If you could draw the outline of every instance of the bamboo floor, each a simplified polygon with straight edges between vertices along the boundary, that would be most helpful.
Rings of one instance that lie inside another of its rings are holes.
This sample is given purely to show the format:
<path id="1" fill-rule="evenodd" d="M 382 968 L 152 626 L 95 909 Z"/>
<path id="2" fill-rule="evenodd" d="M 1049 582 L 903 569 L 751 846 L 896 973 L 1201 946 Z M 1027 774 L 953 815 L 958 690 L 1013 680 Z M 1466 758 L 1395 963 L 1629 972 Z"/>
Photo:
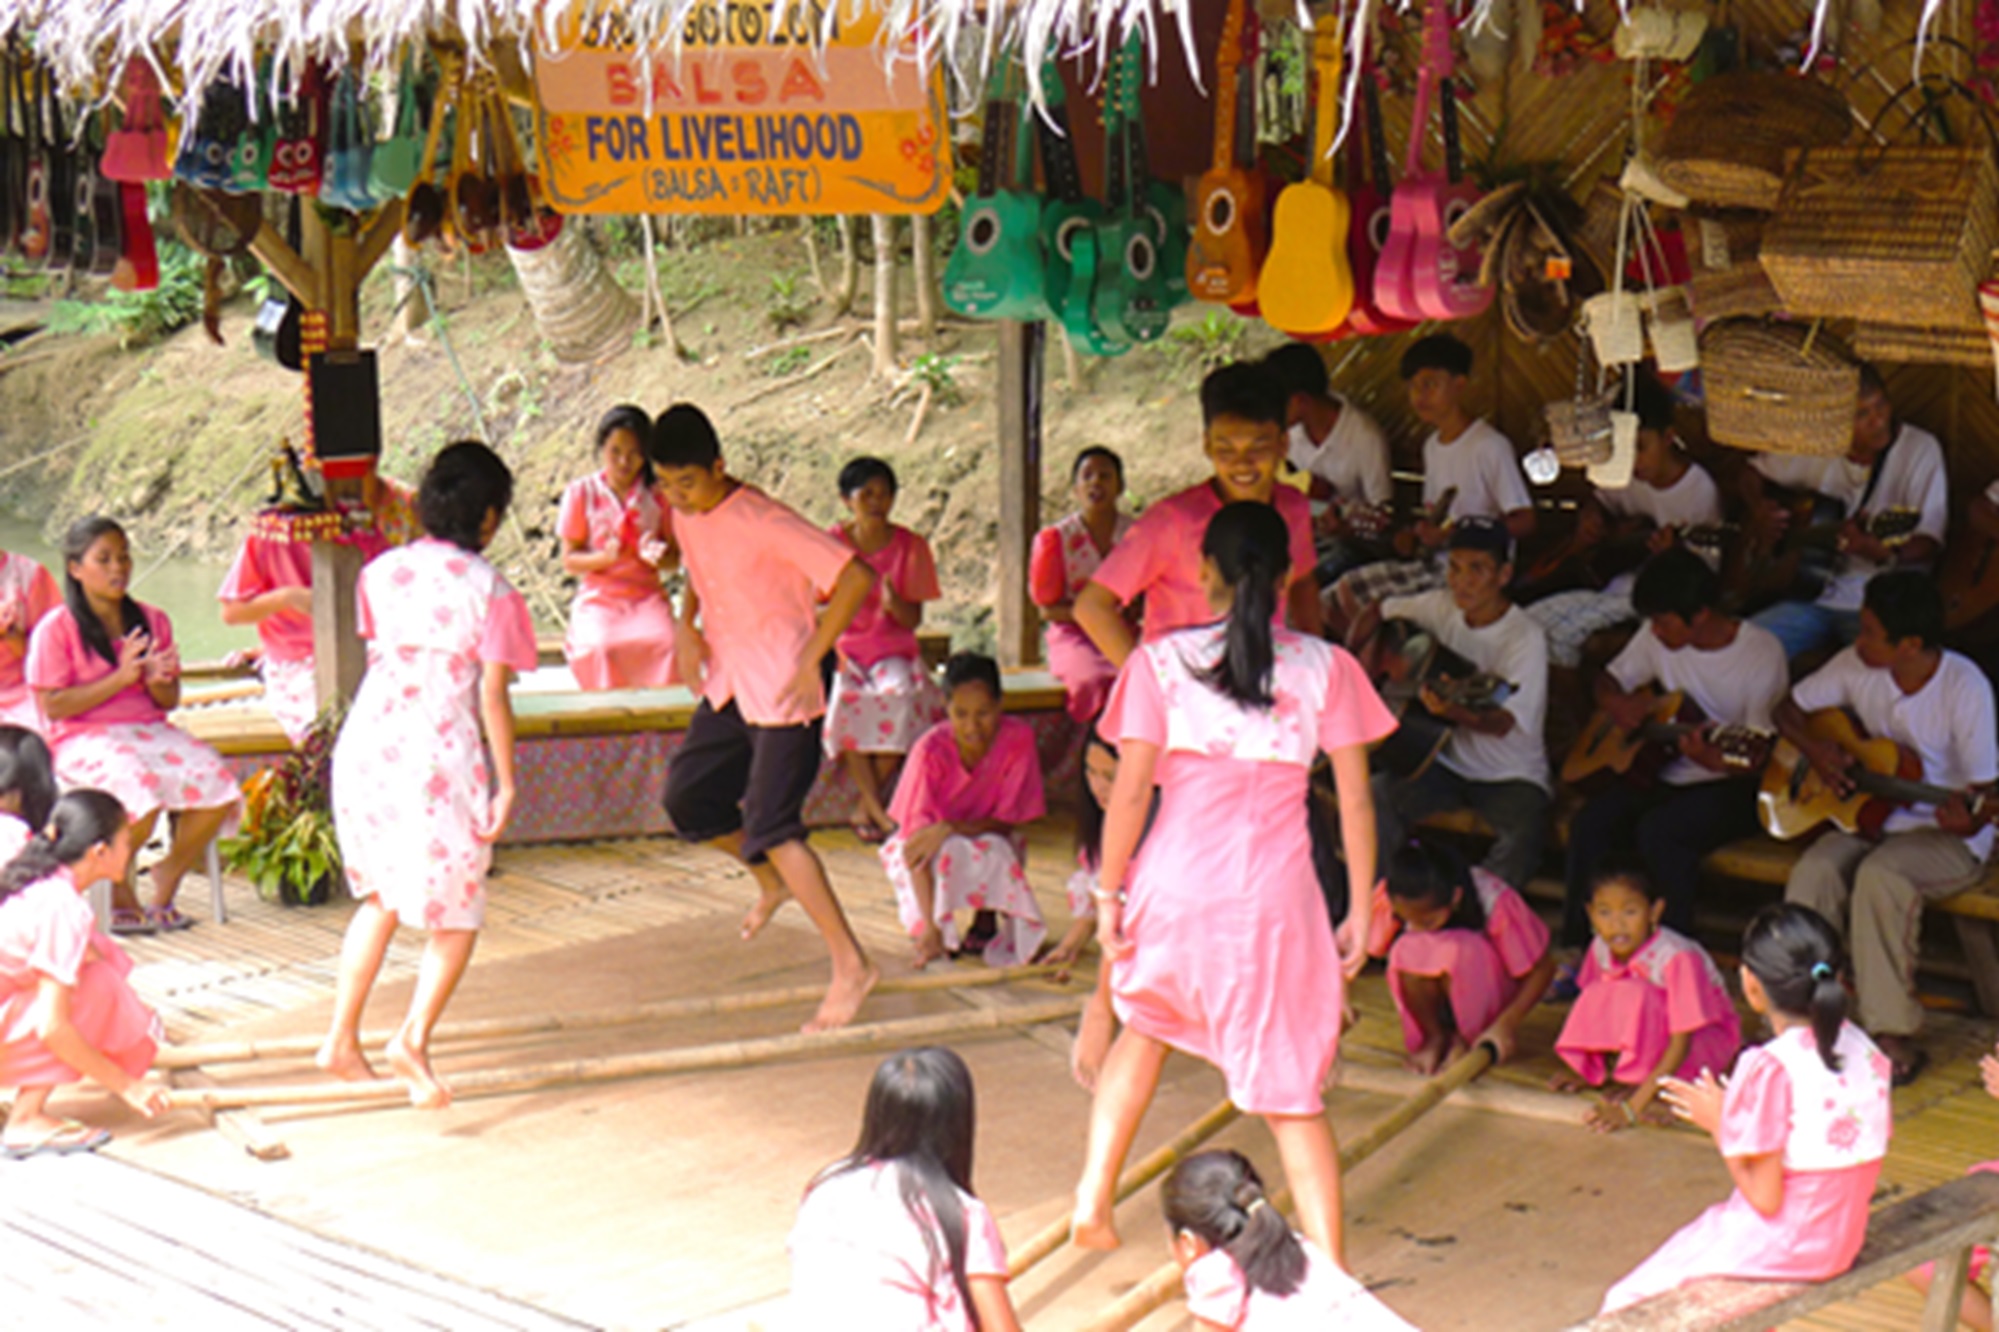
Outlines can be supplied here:
<path id="1" fill-rule="evenodd" d="M 0 1194 L 71 1164 L 115 1174 L 120 1161 L 191 1185 L 322 1237 L 592 1326 L 778 1332 L 787 1273 L 784 1243 L 804 1182 L 850 1147 L 878 1050 L 818 1059 L 462 1102 L 443 1112 L 315 1107 L 263 1112 L 264 1131 L 290 1148 L 288 1160 L 256 1161 L 191 1112 L 148 1123 L 88 1089 L 70 1093 L 70 1107 L 118 1130 L 101 1162 L 0 1164 Z M 1446 1104 L 1347 1178 L 1348 1249 L 1358 1275 L 1424 1329 L 1553 1329 L 1588 1316 L 1605 1286 L 1727 1187 L 1725 1171 L 1704 1137 L 1655 1129 L 1600 1138 L 1578 1127 Z M 449 1019 L 585 1010 L 659 999 L 795 985 L 823 977 L 823 953 L 801 912 L 787 907 L 758 941 L 739 943 L 734 928 L 753 891 L 743 871 L 718 855 L 659 839 L 503 850 L 477 955 Z M 308 1033 L 325 1023 L 348 906 L 280 909 L 231 879 L 229 924 L 130 941 L 137 983 L 179 1042 Z M 1089 1105 L 1067 1076 L 1067 1031 L 1042 1027 L 953 1041 L 972 1065 L 981 1097 L 976 1186 L 1017 1244 L 1067 1210 Z M 1999 1152 L 1999 1105 L 1980 1088 L 1975 1060 L 1991 1040 L 1991 1024 L 1942 1014 L 1931 1025 L 1931 1071 L 1897 1096 L 1897 1131 L 1879 1202 L 1927 1187 Z M 1166 1260 L 1163 1227 L 1150 1189 L 1119 1210 L 1125 1248 L 1102 1257 L 1063 1250 L 1014 1282 L 1013 1295 L 1029 1329 L 1075 1329 Z M 805 1006 L 572 1036 L 546 1036 L 441 1050 L 443 1072 L 784 1033 L 808 1014 Z M 1384 983 L 1371 973 L 1354 990 L 1360 1018 L 1342 1055 L 1350 1083 L 1331 1097 L 1333 1124 L 1344 1142 L 1396 1107 L 1381 1078 L 1399 1036 Z M 861 937 L 888 975 L 901 974 L 907 951 L 873 850 L 839 831 L 814 837 Z M 1223 1096 L 1212 1070 L 1173 1058 L 1133 1155 L 1166 1141 Z M 1066 988 L 1046 982 L 871 998 L 863 1022 L 1079 994 L 1087 974 Z M 1818 1329 L 1906 1329 L 1919 1308 L 1913 1291 L 1892 1285 L 1794 1326 Z M 1031 876 L 1053 931 L 1066 924 L 1067 828 L 1052 819 L 1032 831 Z M 1534 1093 L 1557 1067 L 1549 1048 L 1564 1009 L 1542 1005 L 1523 1034 L 1523 1057 L 1486 1078 Z M 392 1023 L 405 1002 L 421 939 L 406 931 L 391 950 L 368 1025 Z M 1278 1173 L 1261 1125 L 1239 1122 L 1216 1138 Z M 302 1081 L 309 1065 L 211 1067 L 216 1080 Z M 1146 1332 L 1191 1326 L 1175 1304 L 1138 1324 Z M 223 1227 L 209 1258 L 228 1262 L 235 1242 Z M 188 892 L 188 909 L 205 911 L 206 893 Z"/>

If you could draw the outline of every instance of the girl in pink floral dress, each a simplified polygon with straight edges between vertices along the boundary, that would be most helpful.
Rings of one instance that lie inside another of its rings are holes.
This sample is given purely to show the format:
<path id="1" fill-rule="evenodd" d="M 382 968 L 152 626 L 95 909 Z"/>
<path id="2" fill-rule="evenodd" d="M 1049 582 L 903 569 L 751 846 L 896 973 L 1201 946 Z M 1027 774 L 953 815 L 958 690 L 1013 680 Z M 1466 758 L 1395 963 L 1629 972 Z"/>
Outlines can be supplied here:
<path id="1" fill-rule="evenodd" d="M 998 929 L 982 951 L 991 966 L 1011 966 L 1031 961 L 1047 933 L 1042 915 L 1024 874 L 1025 844 L 1019 829 L 1045 813 L 1038 752 L 1032 728 L 1023 720 L 1003 715 L 999 668 L 991 657 L 961 652 L 946 664 L 948 719 L 925 733 L 912 748 L 890 810 L 899 830 L 881 849 L 881 862 L 895 890 L 902 925 L 917 942 L 913 963 L 918 969 L 959 948 L 958 911 L 990 911 L 997 915 Z"/>
<path id="2" fill-rule="evenodd" d="M 152 866 L 153 902 L 143 910 L 127 877 L 114 881 L 113 933 L 137 933 L 184 928 L 193 923 L 173 905 L 180 882 L 240 807 L 239 786 L 214 750 L 168 722 L 168 714 L 180 701 L 180 662 L 167 614 L 128 596 L 133 561 L 125 531 L 109 518 L 91 516 L 76 521 L 64 535 L 64 602 L 38 624 L 29 642 L 27 676 L 47 720 L 58 780 L 66 788 L 94 788 L 112 793 L 132 817 L 134 845 L 145 846 L 162 809 L 172 814 L 172 835 L 166 854 Z"/>
<path id="3" fill-rule="evenodd" d="M 1849 999 L 1840 976 L 1844 961 L 1837 931 L 1810 908 L 1788 903 L 1766 908 L 1753 919 L 1743 937 L 1743 995 L 1754 1010 L 1768 1016 L 1775 1033 L 1768 1043 L 1745 1050 L 1725 1088 L 1710 1070 L 1693 1083 L 1669 1078 L 1662 1094 L 1678 1115 L 1713 1135 L 1737 1186 L 1728 1200 L 1709 1208 L 1606 1293 L 1602 1312 L 1618 1310 L 1702 1277 L 1819 1282 L 1848 1269 L 1865 1239 L 1869 1205 L 1891 1135 L 1891 1063 L 1846 1016 Z"/>
<path id="4" fill-rule="evenodd" d="M 580 579 L 572 609 L 564 651 L 572 674 L 581 689 L 660 688 L 678 683 L 673 654 L 673 608 L 660 582 L 661 571 L 676 564 L 670 515 L 659 496 L 645 445 L 651 426 L 649 415 L 636 406 L 622 405 L 611 409 L 599 422 L 595 435 L 603 470 L 571 483 L 564 491 L 558 522 L 565 571 Z"/>
<path id="5" fill-rule="evenodd" d="M 1121 751 L 1104 833 L 1098 927 L 1116 1016 L 1124 1023 L 1097 1077 L 1087 1156 L 1077 1194 L 1073 1237 L 1082 1247 L 1115 1247 L 1112 1204 L 1115 1182 L 1170 1048 L 1216 1064 L 1237 1107 L 1266 1119 L 1275 1137 L 1305 1234 L 1337 1264 L 1343 1262 L 1338 1162 L 1321 1095 L 1338 1050 L 1345 979 L 1364 965 L 1375 865 L 1366 747 L 1395 725 L 1356 662 L 1338 647 L 1272 625 L 1291 562 L 1286 521 L 1267 503 L 1241 502 L 1223 506 L 1204 529 L 1201 578 L 1220 623 L 1172 631 L 1146 643 L 1127 661 L 1100 725 Z M 1313 864 L 1305 803 L 1310 766 L 1321 750 L 1329 754 L 1338 791 L 1351 907 L 1336 936 Z M 1133 861 L 1157 783 L 1160 810 Z"/>
<path id="6" fill-rule="evenodd" d="M 44 616 L 62 602 L 62 594 L 52 576 L 40 562 L 20 553 L 0 552 L 0 722 L 42 731 L 46 725 L 25 675 L 25 659 L 29 636 Z"/>
<path id="7" fill-rule="evenodd" d="M 898 491 L 895 473 L 884 460 L 865 456 L 848 461 L 838 476 L 839 489 L 852 517 L 827 529 L 877 574 L 877 583 L 837 642 L 838 668 L 830 691 L 823 741 L 827 758 L 841 758 L 860 799 L 854 830 L 865 842 L 881 841 L 896 831 L 896 825 L 881 796 L 916 739 L 935 723 L 942 708 L 938 691 L 923 663 L 916 633 L 926 603 L 941 596 L 932 550 L 922 536 L 888 520 Z"/>
<path id="8" fill-rule="evenodd" d="M 360 1045 L 361 1016 L 384 955 L 399 925 L 425 929 L 429 937 L 407 1018 L 385 1053 L 418 1107 L 442 1107 L 450 1096 L 426 1057 L 430 1035 L 468 963 L 483 917 L 491 846 L 505 827 L 516 796 L 513 721 L 508 689 L 513 674 L 537 663 L 532 626 L 522 597 L 481 557 L 512 497 L 512 475 L 484 444 L 461 442 L 446 447 L 431 464 L 419 492 L 419 512 L 428 537 L 371 562 L 363 571 L 356 600 L 360 631 L 369 641 L 367 673 L 335 747 L 332 769 L 334 819 L 350 890 L 361 902 L 345 937 L 331 1030 L 317 1057 L 320 1067 L 344 1079 L 374 1077 Z M 482 722 L 492 770 L 481 747 Z"/>
<path id="9" fill-rule="evenodd" d="M 1094 445 L 1079 452 L 1072 469 L 1072 490 L 1079 509 L 1037 533 L 1030 554 L 1030 593 L 1047 624 L 1045 639 L 1049 668 L 1066 689 L 1068 714 L 1079 724 L 1088 724 L 1098 715 L 1118 672 L 1073 618 L 1073 602 L 1105 558 L 1130 529 L 1136 519 L 1118 508 L 1125 485 L 1120 456 L 1108 448 Z"/>

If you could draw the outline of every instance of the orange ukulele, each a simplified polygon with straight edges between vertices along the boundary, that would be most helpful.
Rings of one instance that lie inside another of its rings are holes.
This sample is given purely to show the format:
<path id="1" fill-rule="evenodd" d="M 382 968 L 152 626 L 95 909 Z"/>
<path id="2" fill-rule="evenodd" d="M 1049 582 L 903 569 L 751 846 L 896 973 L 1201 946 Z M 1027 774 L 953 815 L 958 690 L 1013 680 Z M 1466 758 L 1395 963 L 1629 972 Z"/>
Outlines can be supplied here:
<path id="1" fill-rule="evenodd" d="M 1334 333 L 1346 319 L 1356 297 L 1347 251 L 1350 210 L 1346 197 L 1334 187 L 1331 151 L 1339 127 L 1340 81 L 1343 53 L 1338 16 L 1330 12 L 1319 17 L 1314 28 L 1314 59 L 1318 86 L 1308 179 L 1286 187 L 1275 204 L 1272 245 L 1258 280 L 1259 302 L 1265 322 L 1292 336 L 1316 337 Z"/>
<path id="2" fill-rule="evenodd" d="M 1246 15 L 1246 0 L 1232 0 L 1218 48 L 1214 164 L 1197 184 L 1198 207 L 1193 241 L 1188 250 L 1186 275 L 1189 291 L 1198 299 L 1235 306 L 1256 301 L 1258 275 L 1270 238 L 1264 179 L 1255 164 L 1255 119 L 1256 91 L 1250 30 L 1256 18 Z"/>

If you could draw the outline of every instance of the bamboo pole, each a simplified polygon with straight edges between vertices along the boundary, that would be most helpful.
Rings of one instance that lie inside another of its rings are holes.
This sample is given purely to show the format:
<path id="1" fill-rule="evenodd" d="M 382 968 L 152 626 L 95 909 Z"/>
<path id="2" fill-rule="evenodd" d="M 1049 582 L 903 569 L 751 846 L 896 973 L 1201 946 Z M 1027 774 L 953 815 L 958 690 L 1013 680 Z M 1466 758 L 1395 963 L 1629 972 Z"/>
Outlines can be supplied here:
<path id="1" fill-rule="evenodd" d="M 486 1069 L 455 1074 L 447 1080 L 454 1098 L 513 1094 L 545 1088 L 712 1069 L 749 1067 L 781 1059 L 829 1054 L 1074 1018 L 1081 1010 L 1083 999 L 1065 999 L 1015 1007 L 964 1011 L 798 1034 L 618 1056 L 583 1057 L 520 1068 Z M 249 1087 L 183 1088 L 168 1092 L 171 1109 L 202 1109 L 402 1101 L 409 1093 L 399 1080 L 380 1080 Z"/>
<path id="2" fill-rule="evenodd" d="M 1483 1042 L 1409 1096 L 1399 1107 L 1367 1130 L 1339 1154 L 1342 1175 L 1375 1153 L 1451 1094 L 1482 1074 L 1496 1062 L 1496 1049 Z M 1085 1325 L 1084 1332 L 1125 1332 L 1173 1299 L 1182 1289 L 1183 1276 L 1177 1262 L 1168 1261 Z M 1292 1206 L 1288 1188 L 1271 1194 L 1270 1203 L 1285 1212 Z"/>
<path id="3" fill-rule="evenodd" d="M 825 995 L 823 983 L 737 993 L 679 998 L 617 1008 L 570 1014 L 543 1014 L 472 1020 L 439 1027 L 432 1042 L 454 1043 L 587 1030 L 758 1010 L 818 1000 Z M 171 1046 L 160 1051 L 153 1067 L 168 1069 L 310 1056 L 324 1043 L 321 1035 Z M 1042 965 L 960 973 L 951 971 L 883 980 L 870 992 L 872 996 L 988 986 L 1048 977 L 1062 968 Z M 385 1028 L 363 1034 L 363 1045 L 376 1049 L 386 1044 L 397 1028 Z"/>

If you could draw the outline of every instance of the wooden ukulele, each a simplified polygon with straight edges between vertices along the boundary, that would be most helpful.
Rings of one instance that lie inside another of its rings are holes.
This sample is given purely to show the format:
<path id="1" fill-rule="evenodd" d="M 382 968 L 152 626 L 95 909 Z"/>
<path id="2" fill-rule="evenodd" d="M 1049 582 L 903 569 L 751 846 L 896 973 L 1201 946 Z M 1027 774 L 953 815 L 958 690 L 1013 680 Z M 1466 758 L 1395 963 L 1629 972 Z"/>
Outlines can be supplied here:
<path id="1" fill-rule="evenodd" d="M 1096 227 L 1103 217 L 1102 204 L 1085 196 L 1074 151 L 1063 84 L 1053 59 L 1044 63 L 1042 79 L 1046 101 L 1042 115 L 1034 118 L 1047 198 L 1040 213 L 1039 231 L 1044 260 L 1043 296 L 1046 304 L 1074 346 L 1095 355 L 1119 355 L 1130 343 L 1097 326 L 1092 312 L 1098 256 Z"/>
<path id="2" fill-rule="evenodd" d="M 1233 306 L 1256 301 L 1258 275 L 1269 243 L 1269 221 L 1262 173 L 1256 167 L 1256 102 L 1254 21 L 1245 0 L 1231 0 L 1218 50 L 1213 164 L 1196 185 L 1196 227 L 1185 265 L 1188 291 L 1199 299 Z"/>
<path id="3" fill-rule="evenodd" d="M 1354 284 L 1346 250 L 1351 213 L 1347 197 L 1334 187 L 1332 149 L 1339 130 L 1340 80 L 1343 52 L 1338 14 L 1332 11 L 1318 17 L 1314 30 L 1314 63 L 1317 84 L 1314 127 L 1307 178 L 1286 187 L 1278 197 L 1273 214 L 1271 247 L 1259 279 L 1259 304 L 1264 321 L 1284 332 L 1298 337 L 1328 336 L 1340 327 L 1354 304 Z"/>
<path id="4" fill-rule="evenodd" d="M 1097 269 L 1091 309 L 1095 325 L 1130 343 L 1157 341 L 1163 335 L 1170 319 L 1171 299 L 1159 249 L 1159 228 L 1147 199 L 1148 180 L 1138 93 L 1144 60 L 1141 34 L 1136 31 L 1112 58 L 1105 104 L 1106 146 L 1106 184 L 1103 221 L 1097 225 Z"/>
<path id="5" fill-rule="evenodd" d="M 1454 245 L 1449 238 L 1453 226 L 1478 202 L 1482 192 L 1463 178 L 1449 10 L 1443 0 L 1432 0 L 1426 15 L 1426 71 L 1434 62 L 1445 151 L 1445 173 L 1440 177 L 1432 176 L 1420 181 L 1414 214 L 1418 227 L 1410 258 L 1410 293 L 1417 308 L 1430 319 L 1453 320 L 1475 316 L 1490 306 L 1495 290 L 1478 282 L 1482 258 L 1477 244 Z"/>
<path id="6" fill-rule="evenodd" d="M 1033 190 L 1032 146 L 1034 130 L 1031 111 L 1023 106 L 1024 81 L 1018 62 L 1009 53 L 1001 57 L 1003 72 L 995 94 L 987 101 L 976 192 L 964 207 L 960 235 L 944 274 L 943 292 L 947 306 L 974 318 L 1033 321 L 1047 318 L 1046 269 L 1040 225 L 1043 201 Z"/>
<path id="7" fill-rule="evenodd" d="M 1392 620 L 1382 623 L 1356 653 L 1383 700 L 1398 720 L 1397 728 L 1370 751 L 1370 767 L 1400 780 L 1414 780 L 1427 769 L 1455 731 L 1451 723 L 1430 712 L 1420 699 L 1426 688 L 1448 705 L 1483 710 L 1503 705 L 1517 686 L 1475 666 L 1411 620 Z"/>
<path id="8" fill-rule="evenodd" d="M 1645 722 L 1630 731 L 1620 726 L 1606 710 L 1598 709 L 1587 722 L 1560 769 L 1563 782 L 1586 787 L 1615 777 L 1644 788 L 1654 784 L 1660 772 L 1680 755 L 1680 741 L 1687 733 L 1700 732 L 1721 751 L 1728 768 L 1746 773 L 1762 768 L 1768 760 L 1775 737 L 1772 733 L 1741 725 L 1713 725 L 1681 690 L 1662 694 L 1650 687 L 1643 692 L 1651 702 Z"/>
<path id="9" fill-rule="evenodd" d="M 40 119 L 40 73 L 37 69 L 31 89 L 23 92 L 22 97 L 27 110 L 26 123 L 25 214 L 16 241 L 17 250 L 24 259 L 34 262 L 45 260 L 52 244 L 53 219 L 50 209 L 50 173 L 47 149 L 42 139 Z"/>
<path id="10" fill-rule="evenodd" d="M 1758 816 L 1765 830 L 1778 839 L 1793 839 L 1827 821 L 1846 832 L 1877 840 L 1887 819 L 1900 806 L 1911 804 L 1939 805 L 1962 796 L 1977 824 L 1999 815 L 1999 795 L 1990 787 L 1959 791 L 1923 782 L 1920 757 L 1891 738 L 1867 738 L 1844 710 L 1833 708 L 1812 713 L 1807 719 L 1809 733 L 1815 740 L 1830 741 L 1855 759 L 1848 771 L 1854 790 L 1844 797 L 1837 794 L 1793 743 L 1778 740 L 1758 794 Z"/>

